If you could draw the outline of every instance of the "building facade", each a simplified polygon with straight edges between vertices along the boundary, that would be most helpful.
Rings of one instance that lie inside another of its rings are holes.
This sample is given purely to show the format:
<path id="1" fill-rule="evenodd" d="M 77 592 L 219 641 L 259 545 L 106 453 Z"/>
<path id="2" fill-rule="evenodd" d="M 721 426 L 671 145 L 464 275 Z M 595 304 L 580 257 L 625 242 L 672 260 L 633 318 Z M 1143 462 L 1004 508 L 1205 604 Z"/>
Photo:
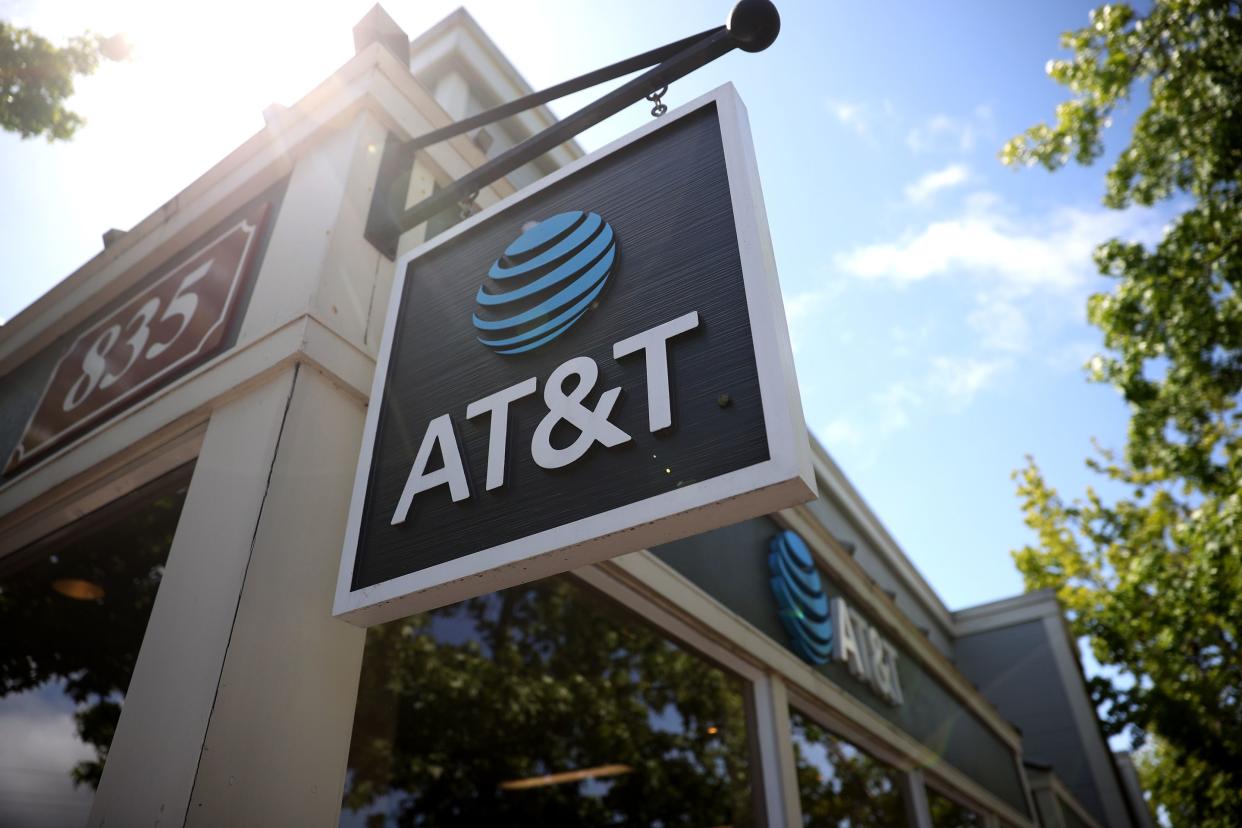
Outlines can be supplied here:
<path id="1" fill-rule="evenodd" d="M 104 250 L 0 330 L 0 623 L 5 652 L 0 700 L 0 825 L 182 825 L 696 825 L 1125 826 L 1150 824 L 1128 761 L 1118 765 L 1101 734 L 1059 606 L 1045 593 L 953 613 L 946 609 L 822 447 L 812 445 L 819 498 L 805 505 L 365 630 L 332 617 L 332 602 L 363 423 L 394 273 L 393 256 L 583 155 L 572 143 L 529 164 L 385 249 L 367 232 L 377 213 L 413 204 L 552 122 L 543 107 L 420 151 L 408 175 L 380 175 L 386 148 L 531 91 L 470 16 L 460 10 L 411 42 L 378 7 L 355 29 L 356 56 L 293 107 L 268 109 L 264 129 L 128 233 L 109 232 Z"/>

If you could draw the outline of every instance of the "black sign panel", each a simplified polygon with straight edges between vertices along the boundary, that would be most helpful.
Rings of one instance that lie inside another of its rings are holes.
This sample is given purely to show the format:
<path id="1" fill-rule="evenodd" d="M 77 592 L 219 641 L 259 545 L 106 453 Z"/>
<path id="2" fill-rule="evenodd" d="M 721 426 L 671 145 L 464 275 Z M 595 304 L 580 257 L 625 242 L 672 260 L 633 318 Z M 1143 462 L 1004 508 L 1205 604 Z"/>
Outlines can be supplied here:
<path id="1" fill-rule="evenodd" d="M 807 444 L 792 378 L 763 360 L 789 354 L 782 316 L 755 311 L 780 307 L 774 274 L 747 274 L 745 221 L 766 235 L 753 216 L 735 216 L 737 164 L 731 162 L 721 110 L 737 103 L 726 91 L 547 184 L 538 185 L 413 253 L 400 269 L 359 472 L 336 609 L 368 622 L 525 580 L 810 498 L 809 463 L 790 463 Z"/>

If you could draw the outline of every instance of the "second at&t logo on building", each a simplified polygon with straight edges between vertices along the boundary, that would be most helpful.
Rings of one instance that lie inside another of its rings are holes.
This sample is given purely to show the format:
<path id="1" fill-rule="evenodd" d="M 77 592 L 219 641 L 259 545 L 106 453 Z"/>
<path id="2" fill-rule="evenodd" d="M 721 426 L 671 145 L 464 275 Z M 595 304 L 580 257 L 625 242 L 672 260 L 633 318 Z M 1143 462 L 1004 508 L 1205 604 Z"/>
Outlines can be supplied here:
<path id="1" fill-rule="evenodd" d="M 879 631 L 841 598 L 828 598 L 813 555 L 803 539 L 793 531 L 783 530 L 769 540 L 767 560 L 771 586 L 780 619 L 788 634 L 791 647 L 804 661 L 817 666 L 835 661 L 844 663 L 850 674 L 864 683 L 891 705 L 900 706 L 904 701 L 899 672 L 897 649 Z"/>
<path id="2" fill-rule="evenodd" d="M 771 577 L 770 584 L 777 602 L 780 618 L 788 633 L 794 650 L 807 662 L 816 665 L 825 664 L 831 659 L 833 648 L 833 631 L 829 603 L 811 553 L 800 536 L 787 530 L 776 534 L 769 542 L 768 566 Z"/>

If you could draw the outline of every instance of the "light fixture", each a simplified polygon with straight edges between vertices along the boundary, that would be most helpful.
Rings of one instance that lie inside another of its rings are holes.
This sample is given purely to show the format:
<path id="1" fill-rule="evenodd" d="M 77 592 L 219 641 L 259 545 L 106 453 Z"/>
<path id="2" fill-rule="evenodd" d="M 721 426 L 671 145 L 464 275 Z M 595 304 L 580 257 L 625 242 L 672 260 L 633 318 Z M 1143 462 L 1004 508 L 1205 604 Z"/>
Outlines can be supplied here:
<path id="1" fill-rule="evenodd" d="M 500 784 L 500 789 L 508 791 L 521 790 L 598 778 L 614 776 L 632 773 L 634 769 L 630 766 L 622 764 L 610 764 L 596 767 L 507 781 Z"/>
<path id="2" fill-rule="evenodd" d="M 708 735 L 714 735 L 718 732 L 718 728 L 715 726 L 709 726 L 706 731 Z"/>
<path id="3" fill-rule="evenodd" d="M 84 601 L 92 601 L 101 600 L 105 595 L 105 589 L 98 584 L 87 580 L 74 578 L 67 578 L 54 580 L 51 585 L 53 590 L 60 594 L 72 599 Z"/>

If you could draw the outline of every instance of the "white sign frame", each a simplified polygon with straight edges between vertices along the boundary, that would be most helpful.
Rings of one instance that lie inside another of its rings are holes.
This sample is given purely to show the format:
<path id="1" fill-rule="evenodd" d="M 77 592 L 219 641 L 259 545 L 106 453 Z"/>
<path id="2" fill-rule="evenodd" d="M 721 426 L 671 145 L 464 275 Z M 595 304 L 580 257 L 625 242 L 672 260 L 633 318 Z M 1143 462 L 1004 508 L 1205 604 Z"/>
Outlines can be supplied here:
<path id="1" fill-rule="evenodd" d="M 537 579 L 815 499 L 817 491 L 809 440 L 804 420 L 781 293 L 745 108 L 731 83 L 725 84 L 597 151 L 579 159 L 453 227 L 398 259 L 373 383 L 348 518 L 332 614 L 360 626 L 373 625 Z M 497 214 L 658 130 L 713 103 L 717 107 L 770 456 L 767 461 L 640 500 L 354 591 L 351 587 L 381 405 L 408 264 Z"/>

